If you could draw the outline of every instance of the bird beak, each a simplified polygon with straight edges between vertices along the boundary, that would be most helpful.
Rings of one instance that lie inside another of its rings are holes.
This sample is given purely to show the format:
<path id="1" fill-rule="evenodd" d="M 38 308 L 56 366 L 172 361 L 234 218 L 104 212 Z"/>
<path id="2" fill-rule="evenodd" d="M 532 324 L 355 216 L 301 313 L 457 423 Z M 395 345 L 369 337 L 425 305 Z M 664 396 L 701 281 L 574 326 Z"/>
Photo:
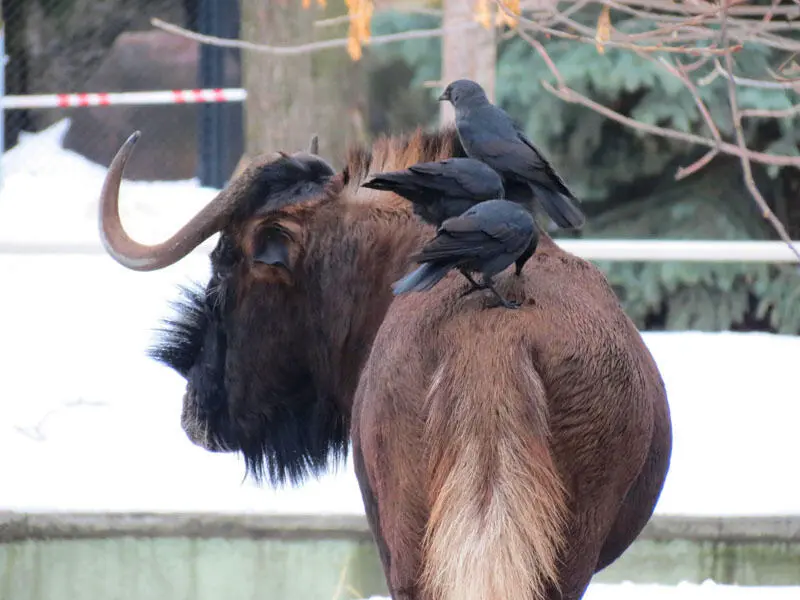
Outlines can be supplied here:
<path id="1" fill-rule="evenodd" d="M 438 101 L 445 101 L 450 99 L 449 95 L 446 90 L 438 97 Z"/>

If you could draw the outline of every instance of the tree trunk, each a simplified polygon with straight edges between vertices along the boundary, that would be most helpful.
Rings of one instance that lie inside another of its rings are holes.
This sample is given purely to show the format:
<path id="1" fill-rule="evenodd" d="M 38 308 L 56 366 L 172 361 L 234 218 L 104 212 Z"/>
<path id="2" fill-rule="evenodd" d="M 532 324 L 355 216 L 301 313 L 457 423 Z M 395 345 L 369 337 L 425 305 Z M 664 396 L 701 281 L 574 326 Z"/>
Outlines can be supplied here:
<path id="1" fill-rule="evenodd" d="M 363 75 L 361 65 L 352 61 L 343 47 L 319 52 L 290 56 L 279 56 L 243 50 L 243 84 L 248 92 L 245 108 L 246 157 L 278 150 L 289 152 L 306 149 L 312 134 L 319 134 L 320 155 L 337 167 L 341 167 L 347 142 L 353 137 L 354 117 L 363 110 L 361 95 L 364 86 L 358 84 Z M 310 8 L 303 9 L 301 0 L 241 0 L 242 14 L 242 40 L 277 46 L 293 46 L 321 39 L 340 37 L 346 34 L 346 24 L 343 32 L 337 27 L 314 27 L 314 21 L 329 16 L 337 16 L 345 13 L 343 0 L 329 1 L 324 13 L 313 1 Z"/>
<path id="2" fill-rule="evenodd" d="M 320 152 L 335 168 L 343 168 L 346 149 L 350 142 L 368 142 L 367 121 L 367 92 L 365 58 L 353 62 L 345 48 L 337 48 L 314 54 L 312 67 L 314 79 L 314 87 L 318 101 L 315 108 L 316 126 L 315 132 L 319 134 Z M 347 37 L 349 25 L 346 23 L 334 26 L 316 27 L 318 39 L 341 39 Z M 347 14 L 345 0 L 328 0 L 326 8 L 318 18 L 328 18 L 341 16 Z"/>
<path id="3" fill-rule="evenodd" d="M 243 84 L 248 94 L 245 104 L 245 154 L 249 156 L 280 150 L 292 152 L 306 148 L 314 125 L 313 104 L 312 56 L 308 54 L 292 56 L 280 56 L 244 50 L 243 55 Z M 302 44 L 310 41 L 316 12 L 315 8 L 304 10 L 300 0 L 241 0 L 241 38 L 246 41 L 277 46 Z"/>
<path id="4" fill-rule="evenodd" d="M 488 30 L 480 26 L 468 29 L 463 29 L 474 21 L 476 0 L 443 0 L 443 28 L 448 29 L 456 29 L 456 31 L 444 35 L 442 55 L 442 79 L 443 86 L 457 79 L 466 78 L 476 81 L 484 88 L 490 100 L 494 102 L 495 88 L 496 45 L 494 27 Z M 451 104 L 442 102 L 440 106 L 440 123 L 444 124 L 453 120 L 454 114 Z"/>

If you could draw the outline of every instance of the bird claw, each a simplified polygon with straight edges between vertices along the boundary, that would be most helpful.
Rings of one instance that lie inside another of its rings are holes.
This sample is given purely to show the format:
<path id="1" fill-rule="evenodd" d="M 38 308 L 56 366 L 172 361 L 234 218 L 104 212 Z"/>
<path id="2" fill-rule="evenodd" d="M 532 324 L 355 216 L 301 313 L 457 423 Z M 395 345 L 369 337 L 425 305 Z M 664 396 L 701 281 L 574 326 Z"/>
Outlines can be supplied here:
<path id="1" fill-rule="evenodd" d="M 501 306 L 507 309 L 517 309 L 521 307 L 521 303 L 516 301 L 510 300 L 507 299 L 498 294 L 495 296 L 497 303 L 492 307 L 499 307 Z"/>
<path id="2" fill-rule="evenodd" d="M 515 301 L 508 300 L 505 298 L 497 291 L 492 283 L 488 281 L 484 281 L 485 289 L 489 289 L 498 301 L 500 306 L 510 309 L 515 309 L 520 308 L 521 304 Z"/>
<path id="3" fill-rule="evenodd" d="M 514 301 L 503 299 L 502 299 L 500 303 L 500 305 L 501 305 L 508 309 L 518 309 L 521 305 L 521 303 Z"/>
<path id="4" fill-rule="evenodd" d="M 486 288 L 485 286 L 475 285 L 470 285 L 470 287 L 465 291 L 459 295 L 459 299 L 467 296 L 477 291 L 485 290 Z"/>

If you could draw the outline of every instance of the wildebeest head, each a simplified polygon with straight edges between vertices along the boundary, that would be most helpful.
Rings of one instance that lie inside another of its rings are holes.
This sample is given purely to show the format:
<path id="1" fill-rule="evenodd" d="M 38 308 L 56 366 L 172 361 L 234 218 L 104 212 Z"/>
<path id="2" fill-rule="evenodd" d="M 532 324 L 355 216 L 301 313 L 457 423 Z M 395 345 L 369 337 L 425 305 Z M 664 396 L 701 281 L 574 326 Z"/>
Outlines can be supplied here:
<path id="1" fill-rule="evenodd" d="M 422 134 L 376 141 L 372 148 L 353 148 L 344 171 L 338 175 L 311 150 L 306 153 L 268 155 L 256 159 L 169 241 L 151 247 L 136 243 L 125 233 L 119 221 L 118 196 L 123 169 L 137 136 L 128 140 L 112 162 L 104 185 L 101 204 L 101 235 L 108 253 L 127 268 L 150 271 L 173 264 L 217 231 L 221 235 L 211 255 L 211 276 L 206 286 L 185 290 L 151 355 L 180 373 L 187 381 L 181 424 L 191 441 L 211 451 L 241 451 L 250 474 L 258 478 L 266 474 L 272 482 L 298 481 L 346 455 L 351 402 L 360 368 L 392 297 L 390 283 L 402 275 L 420 234 L 409 203 L 394 195 L 359 187 L 369 172 L 407 167 L 416 162 L 446 158 L 461 150 L 454 129 L 445 134 Z"/>
<path id="2" fill-rule="evenodd" d="M 118 198 L 123 169 L 139 136 L 138 131 L 127 140 L 109 167 L 101 198 L 101 238 L 108 253 L 125 267 L 142 271 L 159 269 L 175 263 L 216 232 L 221 234 L 211 256 L 211 275 L 206 287 L 182 288 L 182 298 L 175 304 L 176 314 L 168 320 L 150 354 L 182 375 L 187 382 L 181 423 L 191 441 L 211 451 L 242 451 L 249 471 L 259 478 L 265 471 L 273 481 L 294 480 L 324 464 L 330 453 L 342 453 L 346 447 L 346 425 L 330 402 L 316 402 L 318 391 L 306 370 L 303 322 L 296 313 L 302 310 L 297 286 L 282 285 L 293 277 L 289 265 L 297 259 L 302 234 L 303 202 L 321 198 L 335 171 L 316 155 L 316 137 L 307 153 L 265 155 L 254 160 L 227 187 L 169 240 L 154 246 L 139 245 L 126 234 L 119 220 Z"/>

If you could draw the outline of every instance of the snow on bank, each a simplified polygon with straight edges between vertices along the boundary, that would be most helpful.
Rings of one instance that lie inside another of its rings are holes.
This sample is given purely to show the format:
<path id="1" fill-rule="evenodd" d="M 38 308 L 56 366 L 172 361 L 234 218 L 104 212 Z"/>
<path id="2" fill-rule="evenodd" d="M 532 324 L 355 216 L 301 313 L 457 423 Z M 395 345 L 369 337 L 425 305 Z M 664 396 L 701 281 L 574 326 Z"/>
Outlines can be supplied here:
<path id="1" fill-rule="evenodd" d="M 0 299 L 0 482 L 0 510 L 197 511 L 309 513 L 363 513 L 363 506 L 350 462 L 341 472 L 290 490 L 260 489 L 242 479 L 244 470 L 238 456 L 208 453 L 191 445 L 179 427 L 183 381 L 176 374 L 148 359 L 144 353 L 159 318 L 168 313 L 167 301 L 175 296 L 175 283 L 207 277 L 207 258 L 195 255 L 170 268 L 152 273 L 133 273 L 104 256 L 28 256 L 0 254 L 0 279 L 5 287 Z M 657 512 L 664 514 L 800 514 L 800 484 L 794 476 L 800 441 L 794 433 L 800 410 L 795 373 L 800 338 L 762 334 L 705 333 L 645 333 L 645 339 L 662 371 L 669 392 L 674 426 L 673 464 Z M 5 184 L 0 195 L 0 241 L 96 241 L 96 203 L 105 170 L 59 147 L 65 128 L 63 122 L 40 134 L 28 137 L 3 157 Z M 145 240 L 160 240 L 170 234 L 215 193 L 192 182 L 123 184 L 121 213 L 134 234 Z"/>
<path id="2" fill-rule="evenodd" d="M 720 585 L 709 580 L 699 584 L 683 582 L 675 586 L 655 584 L 634 584 L 627 582 L 620 584 L 608 584 L 592 583 L 582 600 L 795 600 L 800 597 L 800 586 L 769 586 L 747 587 Z M 367 600 L 390 600 L 390 598 L 374 596 Z"/>
<path id="3" fill-rule="evenodd" d="M 98 199 L 107 169 L 61 147 L 69 126 L 69 119 L 64 119 L 38 134 L 22 133 L 17 145 L 2 156 L 3 187 L 0 191 L 0 241 L 83 241 L 98 242 L 97 223 Z M 201 187 L 196 180 L 169 182 L 155 182 L 125 181 L 121 191 L 120 214 L 131 234 L 145 242 L 160 241 L 172 233 L 216 194 L 217 190 Z"/>

